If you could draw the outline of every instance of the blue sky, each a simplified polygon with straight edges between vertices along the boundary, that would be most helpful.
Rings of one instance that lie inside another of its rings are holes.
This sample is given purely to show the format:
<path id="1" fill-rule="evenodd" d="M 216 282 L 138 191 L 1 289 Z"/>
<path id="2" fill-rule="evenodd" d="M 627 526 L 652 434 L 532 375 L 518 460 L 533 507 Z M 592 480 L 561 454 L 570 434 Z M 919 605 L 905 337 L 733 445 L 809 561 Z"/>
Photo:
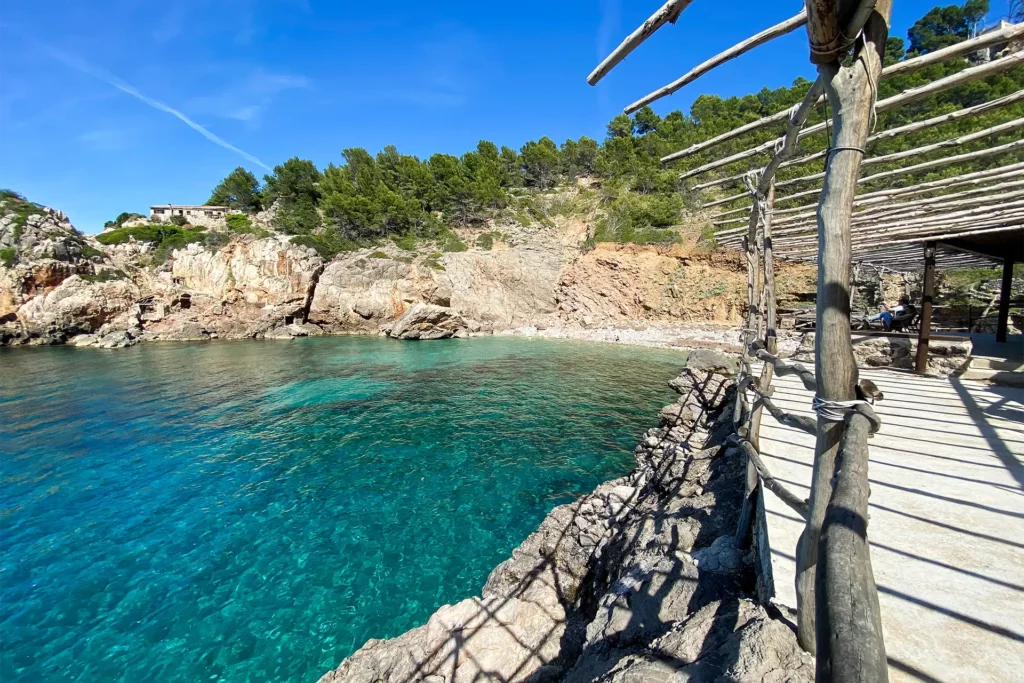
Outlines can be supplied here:
<path id="1" fill-rule="evenodd" d="M 449 2 L 269 0 L 1 0 L 0 5 L 0 186 L 18 190 L 34 201 L 65 210 L 77 228 L 93 233 L 122 210 L 144 212 L 154 203 L 203 203 L 218 180 L 240 164 L 259 174 L 292 155 L 313 159 L 321 168 L 339 160 L 342 148 L 362 146 L 373 152 L 388 144 L 421 157 L 436 152 L 460 154 L 484 139 L 516 148 L 545 134 L 558 142 L 583 135 L 603 139 L 605 124 L 628 103 L 675 78 L 707 57 L 798 11 L 801 3 L 740 0 L 732 5 L 696 0 L 677 25 L 664 28 L 594 88 L 584 82 L 588 73 L 605 54 L 661 4 L 661 0 L 518 0 L 512 3 Z M 812 76 L 802 29 L 725 66 L 654 107 L 660 112 L 687 108 L 698 94 L 738 95 Z M 937 3 L 933 0 L 898 0 L 894 11 L 893 34 L 903 37 L 909 24 Z M 1006 12 L 1005 0 L 992 0 L 993 17 Z"/>

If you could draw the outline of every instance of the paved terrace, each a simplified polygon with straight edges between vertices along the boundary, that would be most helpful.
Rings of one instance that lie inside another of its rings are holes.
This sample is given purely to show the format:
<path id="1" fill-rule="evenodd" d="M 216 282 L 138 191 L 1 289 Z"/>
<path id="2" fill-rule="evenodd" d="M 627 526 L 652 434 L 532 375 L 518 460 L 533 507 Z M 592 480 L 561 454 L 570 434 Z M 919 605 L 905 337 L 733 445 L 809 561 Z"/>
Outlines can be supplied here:
<path id="1" fill-rule="evenodd" d="M 993 682 L 1024 681 L 1024 395 L 1024 390 L 959 380 L 930 378 L 889 370 L 861 370 L 861 376 L 874 380 L 886 397 L 875 406 L 884 426 L 869 442 L 871 492 L 869 537 L 892 681 Z M 761 446 L 768 469 L 798 495 L 809 496 L 814 439 L 810 435 L 782 426 L 766 413 L 762 419 Z M 766 492 L 766 507 L 777 601 L 795 608 L 795 546 L 803 525 L 795 513 L 770 492 Z M 795 377 L 776 378 L 775 403 L 788 412 L 811 416 L 811 396 Z"/>

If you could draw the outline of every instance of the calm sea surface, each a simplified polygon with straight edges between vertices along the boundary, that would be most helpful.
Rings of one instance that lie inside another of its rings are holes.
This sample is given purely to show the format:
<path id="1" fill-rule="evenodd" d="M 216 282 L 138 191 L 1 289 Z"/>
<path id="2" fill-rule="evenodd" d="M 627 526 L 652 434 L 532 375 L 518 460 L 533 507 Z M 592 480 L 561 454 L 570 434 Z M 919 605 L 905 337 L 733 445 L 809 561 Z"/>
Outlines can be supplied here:
<path id="1" fill-rule="evenodd" d="M 528 535 L 549 510 L 632 468 L 631 448 L 672 395 L 666 385 L 684 360 L 679 352 L 541 340 L 494 338 L 415 343 L 360 336 L 293 341 L 147 345 L 114 351 L 66 348 L 0 349 L 0 681 L 312 682 L 369 639 L 393 636 L 422 623 L 439 606 L 478 593 L 489 571 Z"/>

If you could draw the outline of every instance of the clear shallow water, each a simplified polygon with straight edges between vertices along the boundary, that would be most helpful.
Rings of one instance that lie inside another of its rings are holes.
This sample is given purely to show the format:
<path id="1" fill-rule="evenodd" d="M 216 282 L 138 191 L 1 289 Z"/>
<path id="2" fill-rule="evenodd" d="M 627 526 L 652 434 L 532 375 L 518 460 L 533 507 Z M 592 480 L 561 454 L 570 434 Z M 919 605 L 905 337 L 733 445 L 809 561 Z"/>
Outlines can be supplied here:
<path id="1" fill-rule="evenodd" d="M 632 468 L 631 448 L 672 394 L 665 385 L 683 363 L 680 352 L 566 342 L 499 338 L 410 343 L 361 336 L 296 341 L 145 345 L 117 351 L 53 348 L 0 350 L 0 680 L 13 681 L 312 681 L 372 637 L 389 637 L 420 624 L 440 605 L 478 593 L 489 571 L 531 532 L 549 510 Z"/>

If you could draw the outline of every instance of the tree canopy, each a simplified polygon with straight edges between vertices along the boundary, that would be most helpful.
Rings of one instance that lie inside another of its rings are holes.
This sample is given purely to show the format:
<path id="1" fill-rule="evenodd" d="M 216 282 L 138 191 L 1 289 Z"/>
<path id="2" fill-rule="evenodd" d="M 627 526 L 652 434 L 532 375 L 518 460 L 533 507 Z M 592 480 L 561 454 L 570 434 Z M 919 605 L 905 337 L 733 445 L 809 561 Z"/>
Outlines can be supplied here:
<path id="1" fill-rule="evenodd" d="M 955 44 L 971 36 L 989 9 L 989 0 L 966 0 L 963 6 L 953 5 L 934 8 L 928 12 L 909 29 L 910 51 L 919 54 L 930 52 Z"/>
<path id="2" fill-rule="evenodd" d="M 260 210 L 261 206 L 260 183 L 254 174 L 241 167 L 237 167 L 216 186 L 206 204 L 218 206 L 224 206 L 249 213 Z"/>

